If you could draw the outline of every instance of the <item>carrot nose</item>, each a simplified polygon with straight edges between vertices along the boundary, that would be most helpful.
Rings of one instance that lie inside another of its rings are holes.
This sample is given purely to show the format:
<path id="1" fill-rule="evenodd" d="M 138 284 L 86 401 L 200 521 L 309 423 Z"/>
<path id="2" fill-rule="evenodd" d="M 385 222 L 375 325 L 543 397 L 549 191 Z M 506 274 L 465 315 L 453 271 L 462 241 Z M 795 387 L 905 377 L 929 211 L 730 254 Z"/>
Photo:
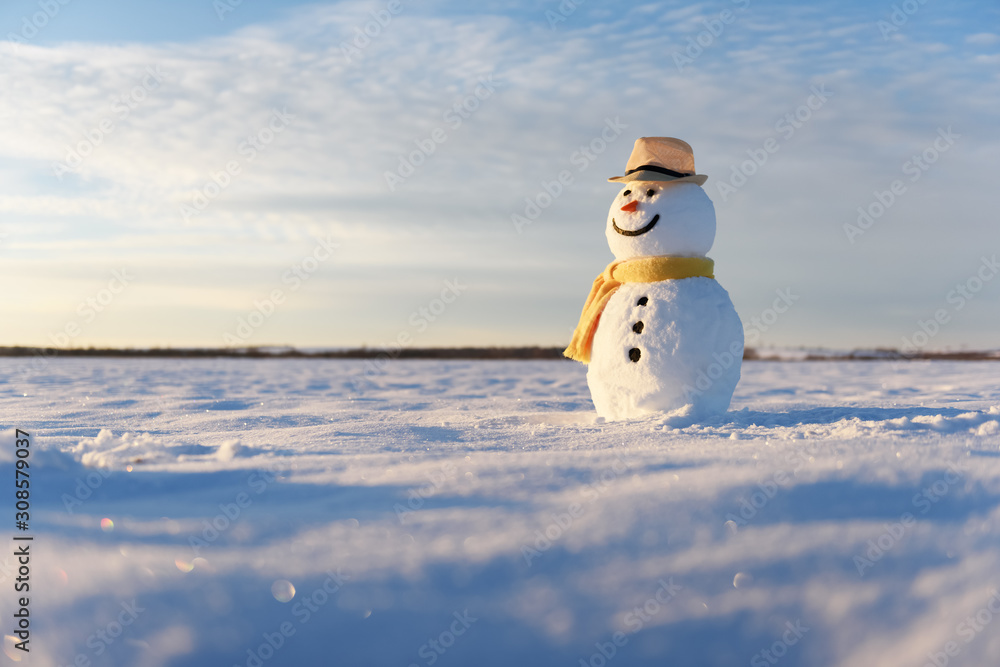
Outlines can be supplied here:
<path id="1" fill-rule="evenodd" d="M 636 200 L 634 200 L 621 207 L 622 211 L 632 212 L 636 210 L 638 203 Z"/>

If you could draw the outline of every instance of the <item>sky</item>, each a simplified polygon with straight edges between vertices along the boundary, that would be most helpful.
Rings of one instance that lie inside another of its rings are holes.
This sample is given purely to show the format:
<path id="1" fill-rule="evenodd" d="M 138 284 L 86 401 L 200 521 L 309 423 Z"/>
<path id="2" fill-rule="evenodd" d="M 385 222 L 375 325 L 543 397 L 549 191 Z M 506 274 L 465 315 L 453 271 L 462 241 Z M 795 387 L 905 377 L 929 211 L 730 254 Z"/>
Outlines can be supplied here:
<path id="1" fill-rule="evenodd" d="M 612 258 L 603 233 L 608 209 L 619 189 L 605 179 L 622 174 L 636 137 L 673 136 L 689 141 L 717 212 L 716 273 L 745 323 L 748 346 L 1000 348 L 998 188 L 994 181 L 1000 169 L 1000 8 L 994 2 L 767 2 L 635 3 L 389 1 L 325 3 L 189 0 L 135 3 L 106 0 L 11 0 L 0 9 L 0 344 L 66 347 L 564 345 L 568 341 L 593 279 Z"/>

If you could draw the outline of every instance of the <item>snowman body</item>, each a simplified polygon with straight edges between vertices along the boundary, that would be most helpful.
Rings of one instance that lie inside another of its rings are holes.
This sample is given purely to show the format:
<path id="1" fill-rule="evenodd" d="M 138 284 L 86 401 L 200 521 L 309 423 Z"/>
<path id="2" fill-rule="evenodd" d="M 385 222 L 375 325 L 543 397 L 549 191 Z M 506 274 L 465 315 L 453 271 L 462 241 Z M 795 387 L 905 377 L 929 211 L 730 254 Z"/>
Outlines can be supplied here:
<path id="1" fill-rule="evenodd" d="M 610 420 L 681 411 L 686 415 L 702 418 L 725 413 L 739 379 L 744 345 L 743 327 L 727 292 L 713 277 L 692 277 L 654 282 L 622 284 L 611 297 L 600 316 L 593 339 L 587 379 L 598 415 Z M 625 261 L 642 257 L 704 257 L 714 241 L 716 224 L 714 207 L 702 188 L 694 183 L 630 182 L 617 196 L 609 214 L 606 236 L 616 259 Z"/>
<path id="2" fill-rule="evenodd" d="M 743 352 L 743 327 L 728 294 L 714 279 L 704 276 L 650 283 L 626 283 L 614 293 L 603 312 L 594 338 L 587 378 L 597 412 L 606 419 L 615 420 L 635 417 L 652 412 L 670 412 L 691 404 L 694 415 L 703 416 L 725 413 L 739 379 Z"/>

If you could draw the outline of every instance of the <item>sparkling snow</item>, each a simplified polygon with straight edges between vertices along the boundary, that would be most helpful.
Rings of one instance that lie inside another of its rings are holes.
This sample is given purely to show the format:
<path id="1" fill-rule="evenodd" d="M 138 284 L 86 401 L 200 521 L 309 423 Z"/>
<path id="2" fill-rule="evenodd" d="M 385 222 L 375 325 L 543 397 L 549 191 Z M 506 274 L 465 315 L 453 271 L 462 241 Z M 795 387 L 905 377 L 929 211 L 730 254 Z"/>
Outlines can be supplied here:
<path id="1" fill-rule="evenodd" d="M 36 370 L 5 358 L 0 384 L 5 421 L 0 458 L 8 518 L 13 535 L 13 428 L 32 435 L 31 665 L 582 665 L 856 665 L 995 664 L 1000 653 L 1000 407 L 1000 364 L 993 362 L 747 362 L 728 415 L 694 427 L 657 418 L 604 424 L 593 411 L 582 365 L 569 362 L 390 361 L 379 373 L 366 361 L 101 359 L 52 358 Z M 2 632 L 10 635 L 17 563 L 11 547 L 0 561 Z"/>

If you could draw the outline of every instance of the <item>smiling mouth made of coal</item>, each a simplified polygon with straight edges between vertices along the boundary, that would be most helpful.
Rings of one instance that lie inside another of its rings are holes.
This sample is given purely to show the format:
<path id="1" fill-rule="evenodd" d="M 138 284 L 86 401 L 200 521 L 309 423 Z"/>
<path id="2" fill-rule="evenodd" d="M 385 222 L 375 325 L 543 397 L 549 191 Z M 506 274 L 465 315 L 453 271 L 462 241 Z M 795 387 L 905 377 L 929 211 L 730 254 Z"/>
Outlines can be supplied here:
<path id="1" fill-rule="evenodd" d="M 613 229 L 618 233 L 625 236 L 637 236 L 645 233 L 651 230 L 655 226 L 659 219 L 659 214 L 655 214 L 648 224 L 634 231 L 628 230 L 624 230 L 618 227 L 614 219 L 612 219 Z"/>

